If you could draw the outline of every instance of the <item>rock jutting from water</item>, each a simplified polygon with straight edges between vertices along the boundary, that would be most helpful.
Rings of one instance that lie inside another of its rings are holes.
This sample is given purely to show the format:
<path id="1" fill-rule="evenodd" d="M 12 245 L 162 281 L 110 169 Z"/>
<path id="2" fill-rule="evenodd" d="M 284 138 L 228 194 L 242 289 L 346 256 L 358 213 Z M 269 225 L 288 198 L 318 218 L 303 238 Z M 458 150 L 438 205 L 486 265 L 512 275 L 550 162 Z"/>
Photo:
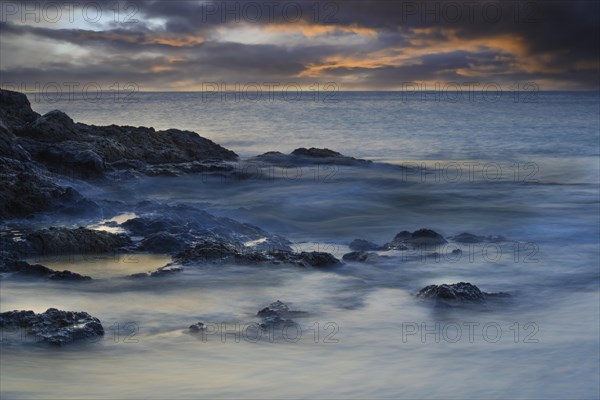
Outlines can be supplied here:
<path id="1" fill-rule="evenodd" d="M 299 165 L 310 164 L 349 166 L 364 166 L 371 165 L 372 161 L 355 158 L 343 155 L 341 153 L 328 149 L 313 148 L 301 148 L 295 149 L 290 155 L 275 151 L 267 152 L 255 157 L 250 160 L 263 162 L 284 167 L 290 167 Z"/>
<path id="2" fill-rule="evenodd" d="M 3 340 L 43 342 L 53 345 L 64 345 L 79 341 L 97 342 L 104 334 L 104 330 L 100 320 L 85 312 L 65 311 L 50 308 L 43 313 L 37 314 L 33 311 L 11 311 L 0 313 L 0 328 L 3 332 Z"/>
<path id="3" fill-rule="evenodd" d="M 442 305 L 449 306 L 474 304 L 485 305 L 487 299 L 491 298 L 508 297 L 507 293 L 500 292 L 494 293 L 487 293 L 482 291 L 476 286 L 466 282 L 460 282 L 453 284 L 430 285 L 423 288 L 416 294 L 416 297 L 423 300 L 433 301 L 437 306 Z"/>

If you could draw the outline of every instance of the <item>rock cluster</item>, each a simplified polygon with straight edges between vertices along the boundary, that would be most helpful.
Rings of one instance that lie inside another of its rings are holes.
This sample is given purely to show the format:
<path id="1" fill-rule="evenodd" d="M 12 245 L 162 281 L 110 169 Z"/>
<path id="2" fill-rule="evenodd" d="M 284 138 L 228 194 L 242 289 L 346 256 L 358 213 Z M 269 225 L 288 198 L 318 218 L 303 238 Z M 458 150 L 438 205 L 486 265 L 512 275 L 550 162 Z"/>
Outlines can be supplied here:
<path id="1" fill-rule="evenodd" d="M 3 337 L 7 340 L 13 339 L 20 340 L 30 338 L 53 345 L 62 345 L 85 340 L 92 342 L 99 340 L 104 334 L 104 330 L 100 320 L 92 316 L 85 312 L 65 311 L 58 310 L 54 308 L 50 308 L 43 313 L 37 314 L 32 311 L 12 311 L 0 313 L 0 327 L 4 332 Z"/>

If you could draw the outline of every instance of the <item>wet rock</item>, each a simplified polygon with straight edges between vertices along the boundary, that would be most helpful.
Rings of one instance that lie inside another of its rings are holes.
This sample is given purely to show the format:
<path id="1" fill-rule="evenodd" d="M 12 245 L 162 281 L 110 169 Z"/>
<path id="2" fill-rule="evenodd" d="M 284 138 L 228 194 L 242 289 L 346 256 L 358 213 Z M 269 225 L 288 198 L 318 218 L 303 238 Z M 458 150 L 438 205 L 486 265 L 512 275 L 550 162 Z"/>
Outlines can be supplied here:
<path id="1" fill-rule="evenodd" d="M 59 186 L 46 171 L 31 163 L 24 163 L 16 159 L 0 157 L 0 185 L 2 189 L 0 193 L 0 219 L 30 216 L 35 213 L 46 211 L 55 211 L 73 214 L 86 214 L 98 210 L 97 204 L 86 199 L 73 188 Z"/>
<path id="2" fill-rule="evenodd" d="M 192 333 L 197 333 L 204 332 L 206 329 L 206 327 L 204 323 L 202 322 L 197 322 L 197 323 L 190 325 L 189 330 Z"/>
<path id="3" fill-rule="evenodd" d="M 145 237 L 140 246 L 146 251 L 162 253 L 166 250 L 171 254 L 175 254 L 196 243 L 212 244 L 213 247 L 221 244 L 243 251 L 261 251 L 274 250 L 291 251 L 290 242 L 281 236 L 271 234 L 255 226 L 239 222 L 228 218 L 216 217 L 206 212 L 191 206 L 160 207 L 160 212 L 156 214 L 156 205 L 140 205 L 135 211 L 139 216 L 124 222 L 121 226 L 128 230 L 132 235 Z M 234 256 L 235 251 L 227 249 L 223 252 Z M 165 244 L 160 244 L 163 239 Z"/>
<path id="4" fill-rule="evenodd" d="M 208 173 L 215 174 L 230 174 L 234 172 L 235 168 L 231 165 L 223 162 L 216 161 L 214 162 L 193 162 L 177 163 L 150 165 L 141 169 L 143 173 L 149 176 L 169 176 L 173 177 L 188 174 Z"/>
<path id="5" fill-rule="evenodd" d="M 362 262 L 371 263 L 375 262 L 380 257 L 376 253 L 363 251 L 358 251 L 356 252 L 352 252 L 344 254 L 342 258 L 345 261 Z"/>
<path id="6" fill-rule="evenodd" d="M 309 149 L 303 148 L 299 148 L 294 150 L 291 154 L 295 156 L 309 157 L 318 158 L 343 157 L 345 157 L 341 153 L 333 151 L 329 149 L 321 149 L 313 147 Z"/>
<path id="7" fill-rule="evenodd" d="M 290 251 L 270 250 L 264 251 L 249 249 L 232 244 L 212 239 L 205 239 L 200 242 L 175 255 L 174 259 L 178 262 L 185 265 L 211 263 L 231 263 L 248 265 L 257 263 L 284 264 L 297 265 L 295 266 L 322 268 L 335 266 L 341 264 L 339 260 L 329 253 L 319 252 L 308 252 L 294 253 Z"/>
<path id="8" fill-rule="evenodd" d="M 384 250 L 406 250 L 412 247 L 420 247 L 441 245 L 447 243 L 446 239 L 435 231 L 428 229 L 420 229 L 414 232 L 402 231 L 397 234 L 391 242 L 385 244 L 382 248 Z"/>
<path id="9" fill-rule="evenodd" d="M 180 266 L 172 264 L 168 264 L 167 266 L 161 267 L 154 271 L 148 274 L 150 275 L 147 276 L 154 277 L 158 277 L 169 276 L 183 271 L 183 268 Z"/>
<path id="10" fill-rule="evenodd" d="M 161 277 L 172 276 L 183 271 L 185 269 L 177 263 L 170 263 L 153 271 L 132 274 L 127 276 L 129 278 L 156 278 Z"/>
<path id="11" fill-rule="evenodd" d="M 54 110 L 47 113 L 26 125 L 16 132 L 17 136 L 30 138 L 42 141 L 56 143 L 77 138 L 77 127 L 73 120 L 68 115 L 58 110 Z"/>
<path id="12" fill-rule="evenodd" d="M 61 271 L 56 271 L 39 264 L 30 264 L 24 261 L 6 260 L 0 264 L 0 273 L 15 273 L 17 276 L 30 277 L 46 278 L 50 280 L 71 281 L 85 281 L 93 279 L 88 276 L 84 276 L 67 270 Z"/>
<path id="13" fill-rule="evenodd" d="M 92 178 L 99 178 L 104 176 L 106 169 L 105 161 L 96 152 L 78 144 L 65 142 L 58 145 L 54 145 L 46 146 L 36 153 L 33 153 L 36 160 L 42 162 L 50 171 L 65 175 L 72 177 L 87 179 Z"/>
<path id="14" fill-rule="evenodd" d="M 211 240 L 202 240 L 201 242 L 179 253 L 175 257 L 175 259 L 188 263 L 193 262 L 222 262 L 229 261 L 233 262 L 237 259 L 242 259 L 243 255 L 239 248 L 227 243 Z"/>
<path id="15" fill-rule="evenodd" d="M 4 135 L 0 133 L 0 157 L 4 157 L 10 159 L 23 162 L 27 162 L 31 161 L 31 155 L 21 146 L 20 146 L 12 135 Z"/>
<path id="16" fill-rule="evenodd" d="M 288 155 L 278 152 L 268 152 L 251 159 L 255 161 L 259 161 L 275 165 L 288 166 L 303 164 L 314 164 L 314 163 L 330 165 L 371 165 L 371 161 L 345 156 L 339 153 L 329 149 L 309 148 L 298 148 Z"/>
<path id="17" fill-rule="evenodd" d="M 302 264 L 314 267 L 329 267 L 341 264 L 339 260 L 329 253 L 323 252 L 302 252 L 298 255 L 293 253 L 290 257 L 292 260 L 296 259 Z"/>
<path id="18" fill-rule="evenodd" d="M 291 319 L 293 317 L 300 317 L 308 313 L 301 311 L 290 311 L 288 305 L 278 300 L 277 301 L 262 309 L 257 312 L 257 316 L 261 318 L 259 325 L 263 330 L 267 330 L 289 325 L 296 325 L 296 322 Z"/>
<path id="19" fill-rule="evenodd" d="M 483 292 L 476 286 L 469 283 L 461 282 L 453 284 L 431 285 L 424 288 L 419 291 L 416 296 L 421 299 L 425 300 L 434 301 L 435 305 L 445 307 L 445 306 L 466 305 L 470 304 L 475 305 L 486 305 L 488 300 L 500 300 L 510 298 L 510 294 L 502 292 L 490 293 Z"/>
<path id="20" fill-rule="evenodd" d="M 81 227 L 76 229 L 72 229 L 61 227 L 51 227 L 26 234 L 23 242 L 19 242 L 15 244 L 20 253 L 31 255 L 64 254 L 87 254 L 104 253 L 120 251 L 124 251 L 126 247 L 132 244 L 131 240 L 127 235 L 89 229 Z"/>
<path id="21" fill-rule="evenodd" d="M 0 90 L 0 137 L 0 155 L 9 158 L 23 160 L 29 157 L 54 173 L 85 179 L 103 177 L 108 170 L 120 170 L 143 171 L 150 175 L 163 174 L 167 171 L 175 171 L 181 173 L 231 171 L 233 167 L 226 165 L 223 161 L 235 161 L 238 157 L 234 152 L 198 135 L 194 132 L 171 129 L 156 132 L 153 128 L 120 126 L 96 126 L 76 123 L 64 112 L 57 110 L 51 111 L 42 116 L 32 111 L 31 106 L 25 95 L 15 92 Z"/>
<path id="22" fill-rule="evenodd" d="M 138 247 L 139 250 L 155 253 L 172 253 L 182 251 L 186 245 L 182 239 L 176 235 L 166 232 L 158 232 L 151 235 L 141 241 Z"/>
<path id="23" fill-rule="evenodd" d="M 4 128 L 7 133 L 12 131 L 36 120 L 40 115 L 31 109 L 31 105 L 25 94 L 13 91 L 0 89 L 0 132 Z"/>
<path id="24" fill-rule="evenodd" d="M 92 342 L 99 340 L 104 334 L 104 329 L 99 320 L 85 312 L 65 311 L 58 310 L 54 308 L 50 308 L 45 312 L 40 314 L 36 314 L 32 311 L 12 311 L 0 313 L 0 327 L 6 333 L 2 336 L 8 340 L 13 337 L 17 340 L 22 340 L 22 331 L 37 341 L 41 341 L 53 345 L 63 345 L 85 340 Z M 15 331 L 15 335 L 10 335 L 11 331 Z"/>
<path id="25" fill-rule="evenodd" d="M 471 244 L 487 242 L 493 242 L 491 243 L 501 242 L 507 240 L 502 236 L 480 236 L 465 232 L 455 236 L 450 239 L 460 243 L 467 243 Z"/>
<path id="26" fill-rule="evenodd" d="M 380 246 L 372 242 L 366 240 L 360 239 L 355 239 L 350 243 L 349 247 L 351 250 L 358 251 L 375 251 L 380 249 Z"/>
<path id="27" fill-rule="evenodd" d="M 407 243 L 413 244 L 418 246 L 425 245 L 439 245 L 447 243 L 447 241 L 441 235 L 434 231 L 429 229 L 421 229 L 412 233 L 411 238 L 406 240 Z"/>
<path id="28" fill-rule="evenodd" d="M 396 241 L 403 241 L 410 240 L 412 237 L 412 233 L 408 231 L 401 231 L 395 236 L 393 240 Z"/>
<path id="29" fill-rule="evenodd" d="M 417 297 L 423 299 L 433 299 L 438 300 L 462 302 L 481 303 L 485 303 L 485 297 L 484 293 L 480 291 L 478 287 L 469 283 L 461 282 L 454 284 L 430 285 L 422 289 L 417 293 Z"/>

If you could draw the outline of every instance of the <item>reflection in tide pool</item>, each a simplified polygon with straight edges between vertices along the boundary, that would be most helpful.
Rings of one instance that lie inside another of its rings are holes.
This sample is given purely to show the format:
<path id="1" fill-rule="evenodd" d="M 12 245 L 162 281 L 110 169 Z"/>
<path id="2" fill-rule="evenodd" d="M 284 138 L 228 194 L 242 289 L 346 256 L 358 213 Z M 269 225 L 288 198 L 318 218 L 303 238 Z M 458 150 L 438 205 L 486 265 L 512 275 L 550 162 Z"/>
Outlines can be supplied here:
<path id="1" fill-rule="evenodd" d="M 30 263 L 36 264 L 41 264 L 55 270 L 67 270 L 91 277 L 95 279 L 122 277 L 138 273 L 149 272 L 165 265 L 171 261 L 171 257 L 166 255 L 145 254 L 141 253 L 132 254 L 122 253 L 106 255 L 98 254 L 49 256 L 37 257 L 26 260 Z"/>

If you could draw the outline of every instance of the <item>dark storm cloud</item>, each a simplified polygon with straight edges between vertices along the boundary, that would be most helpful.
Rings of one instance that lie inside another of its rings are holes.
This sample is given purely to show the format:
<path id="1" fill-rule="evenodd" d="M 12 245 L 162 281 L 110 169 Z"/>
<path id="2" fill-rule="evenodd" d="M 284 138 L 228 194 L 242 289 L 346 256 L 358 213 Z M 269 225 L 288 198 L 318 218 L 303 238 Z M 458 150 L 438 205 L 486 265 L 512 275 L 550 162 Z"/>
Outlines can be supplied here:
<path id="1" fill-rule="evenodd" d="M 589 89 L 598 88 L 599 43 L 599 3 L 595 1 L 390 1 L 377 0 L 316 2 L 312 1 L 119 1 L 119 18 L 106 17 L 100 28 L 74 24 L 20 24 L 19 14 L 7 16 L 4 8 L 0 31 L 5 48 L 18 48 L 24 37 L 36 37 L 61 43 L 69 43 L 85 49 L 96 49 L 93 60 L 82 62 L 48 60 L 27 66 L 1 64 L 3 80 L 50 76 L 57 79 L 115 78 L 134 80 L 149 87 L 175 87 L 170 83 L 213 80 L 232 81 L 309 81 L 337 79 L 348 88 L 393 88 L 397 82 L 443 80 L 448 81 L 482 79 L 508 84 L 515 80 L 554 82 L 560 88 Z M 56 2 L 41 1 L 11 2 L 13 4 L 43 7 Z M 103 10 L 114 9 L 115 1 L 95 1 Z M 259 37 L 253 38 L 253 31 L 238 33 L 236 29 L 250 27 L 261 29 Z M 287 37 L 295 29 L 305 37 Z M 124 17 L 132 17 L 136 23 L 123 23 Z M 79 11 L 89 2 L 79 0 Z"/>

